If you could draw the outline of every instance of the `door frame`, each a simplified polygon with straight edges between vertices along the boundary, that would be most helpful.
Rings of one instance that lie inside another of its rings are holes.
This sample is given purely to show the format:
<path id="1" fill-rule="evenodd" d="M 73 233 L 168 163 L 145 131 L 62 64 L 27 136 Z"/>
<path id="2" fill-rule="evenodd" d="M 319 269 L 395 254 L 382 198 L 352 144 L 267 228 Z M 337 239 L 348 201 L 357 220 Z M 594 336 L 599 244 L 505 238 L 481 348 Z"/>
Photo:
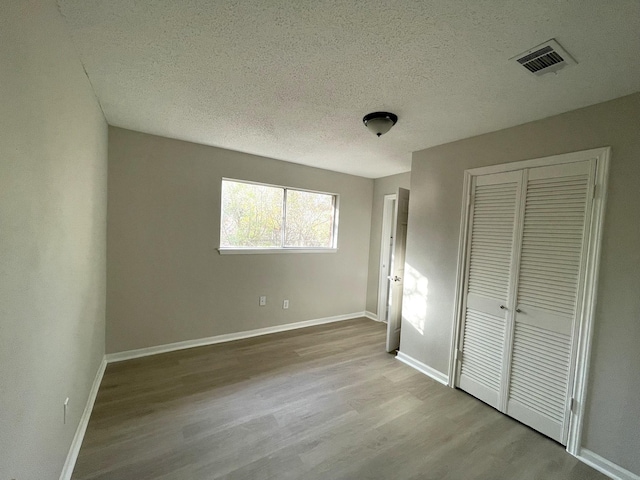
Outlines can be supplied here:
<path id="1" fill-rule="evenodd" d="M 455 294 L 454 319 L 451 340 L 449 367 L 449 386 L 455 388 L 457 377 L 463 308 L 465 278 L 471 197 L 472 178 L 476 176 L 551 165 L 556 165 L 596 159 L 595 182 L 591 189 L 593 201 L 586 259 L 584 283 L 579 294 L 582 299 L 581 308 L 577 315 L 575 366 L 572 376 L 573 384 L 571 400 L 570 420 L 566 451 L 575 456 L 580 455 L 585 410 L 592 343 L 601 248 L 609 169 L 611 147 L 602 147 L 583 151 L 465 170 L 463 192 L 457 267 L 457 278 Z"/>
<path id="2" fill-rule="evenodd" d="M 382 322 L 387 323 L 387 319 L 383 317 L 383 312 L 385 312 L 388 304 L 388 276 L 390 273 L 391 264 L 388 269 L 389 274 L 385 274 L 383 270 L 383 264 L 389 260 L 392 246 L 387 240 L 390 238 L 395 226 L 394 224 L 395 208 L 394 202 L 397 201 L 397 194 L 385 194 L 383 201 L 382 230 L 381 232 L 380 249 L 378 288 L 377 320 Z"/>

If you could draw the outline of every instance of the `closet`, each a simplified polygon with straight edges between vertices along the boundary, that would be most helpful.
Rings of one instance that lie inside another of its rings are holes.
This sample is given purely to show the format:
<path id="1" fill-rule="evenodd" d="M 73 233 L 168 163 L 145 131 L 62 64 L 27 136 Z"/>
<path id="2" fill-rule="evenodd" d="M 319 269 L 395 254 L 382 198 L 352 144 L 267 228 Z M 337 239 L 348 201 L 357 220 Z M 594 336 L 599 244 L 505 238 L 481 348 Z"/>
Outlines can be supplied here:
<path id="1" fill-rule="evenodd" d="M 515 169 L 511 166 L 489 168 L 489 173 L 470 174 L 466 220 L 461 287 L 455 372 L 455 385 L 504 413 L 534 428 L 553 439 L 566 445 L 569 426 L 577 347 L 584 307 L 585 278 L 588 270 L 589 249 L 594 247 L 591 234 L 593 201 L 596 191 L 598 157 L 573 162 L 577 155 L 571 153 L 562 163 L 539 161 L 520 162 L 527 167 Z"/>

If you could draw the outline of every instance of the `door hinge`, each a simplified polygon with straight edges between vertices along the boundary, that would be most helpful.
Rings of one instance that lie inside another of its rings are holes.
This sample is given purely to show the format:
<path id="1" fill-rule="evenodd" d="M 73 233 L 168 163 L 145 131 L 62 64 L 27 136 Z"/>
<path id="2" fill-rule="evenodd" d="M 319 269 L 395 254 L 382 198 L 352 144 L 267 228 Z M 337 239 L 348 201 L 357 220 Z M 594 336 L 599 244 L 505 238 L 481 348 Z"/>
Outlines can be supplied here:
<path id="1" fill-rule="evenodd" d="M 456 354 L 456 360 L 460 362 L 462 362 L 463 356 L 463 351 L 461 349 L 457 349 Z"/>
<path id="2" fill-rule="evenodd" d="M 570 403 L 570 411 L 574 413 L 577 413 L 577 403 L 576 399 L 572 397 Z"/>

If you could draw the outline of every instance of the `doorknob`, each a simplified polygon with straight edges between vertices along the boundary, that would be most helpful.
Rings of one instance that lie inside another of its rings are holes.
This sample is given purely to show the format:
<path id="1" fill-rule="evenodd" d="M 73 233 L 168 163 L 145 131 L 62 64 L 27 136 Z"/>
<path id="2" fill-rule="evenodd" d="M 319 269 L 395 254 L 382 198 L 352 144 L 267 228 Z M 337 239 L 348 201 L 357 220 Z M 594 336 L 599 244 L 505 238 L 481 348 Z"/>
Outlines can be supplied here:
<path id="1" fill-rule="evenodd" d="M 521 309 L 517 308 L 516 307 L 516 312 L 519 313 L 523 312 L 522 311 Z"/>
<path id="2" fill-rule="evenodd" d="M 500 305 L 499 308 L 503 310 L 506 310 L 506 307 L 504 305 Z"/>

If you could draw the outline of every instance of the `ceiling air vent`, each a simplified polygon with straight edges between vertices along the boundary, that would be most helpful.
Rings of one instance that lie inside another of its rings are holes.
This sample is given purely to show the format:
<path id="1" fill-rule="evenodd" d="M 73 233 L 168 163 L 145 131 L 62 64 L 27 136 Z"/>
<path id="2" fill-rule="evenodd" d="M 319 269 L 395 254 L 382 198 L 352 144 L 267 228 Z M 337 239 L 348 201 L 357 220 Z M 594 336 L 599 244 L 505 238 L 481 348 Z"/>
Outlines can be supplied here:
<path id="1" fill-rule="evenodd" d="M 540 76 L 549 73 L 554 73 L 569 65 L 578 63 L 553 39 L 509 59 L 515 61 L 526 69 L 531 73 Z"/>

